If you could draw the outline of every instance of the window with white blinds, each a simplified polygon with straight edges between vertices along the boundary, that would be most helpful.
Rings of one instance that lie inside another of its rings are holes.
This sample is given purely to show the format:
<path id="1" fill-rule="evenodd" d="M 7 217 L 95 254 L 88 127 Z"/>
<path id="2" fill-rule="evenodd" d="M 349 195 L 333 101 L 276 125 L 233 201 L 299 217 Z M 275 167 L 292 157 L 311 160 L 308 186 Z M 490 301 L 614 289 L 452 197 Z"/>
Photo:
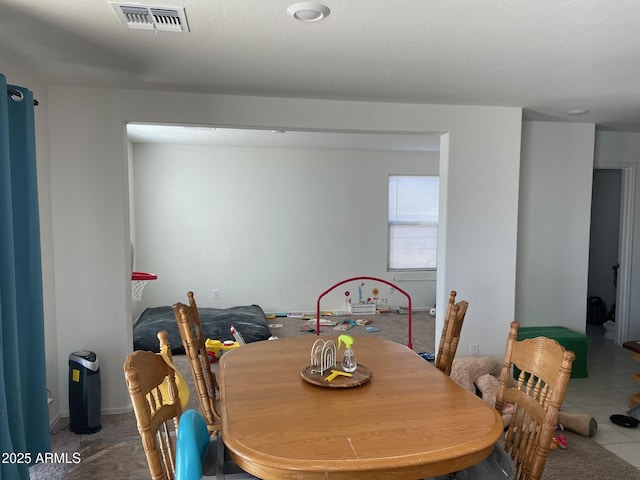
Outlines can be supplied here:
<path id="1" fill-rule="evenodd" d="M 435 269 L 436 265 L 438 219 L 439 207 L 439 176 L 409 175 L 389 175 L 389 193 L 388 226 L 389 243 L 388 266 L 389 270 Z"/>

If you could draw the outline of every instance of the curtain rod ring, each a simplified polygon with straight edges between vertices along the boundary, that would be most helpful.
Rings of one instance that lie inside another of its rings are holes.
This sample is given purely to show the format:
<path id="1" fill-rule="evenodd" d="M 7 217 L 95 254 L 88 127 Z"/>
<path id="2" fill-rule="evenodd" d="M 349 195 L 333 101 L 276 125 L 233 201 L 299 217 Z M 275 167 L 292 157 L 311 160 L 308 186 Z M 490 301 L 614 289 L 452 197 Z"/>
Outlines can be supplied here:
<path id="1" fill-rule="evenodd" d="M 9 94 L 12 99 L 13 100 L 17 102 L 21 102 L 25 97 L 22 91 L 14 88 L 8 87 L 7 89 Z M 39 102 L 35 99 L 33 101 L 34 106 L 38 106 Z"/>
<path id="2" fill-rule="evenodd" d="M 20 90 L 16 89 L 11 89 L 9 92 L 12 99 L 17 102 L 20 102 L 24 99 L 24 95 Z"/>

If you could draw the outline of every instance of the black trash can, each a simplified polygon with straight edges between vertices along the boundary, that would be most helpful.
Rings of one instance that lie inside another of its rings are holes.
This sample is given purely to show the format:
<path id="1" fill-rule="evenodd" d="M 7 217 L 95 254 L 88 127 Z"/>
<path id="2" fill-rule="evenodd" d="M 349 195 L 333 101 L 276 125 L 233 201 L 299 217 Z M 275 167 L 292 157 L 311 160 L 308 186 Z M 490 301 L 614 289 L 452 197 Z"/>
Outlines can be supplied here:
<path id="1" fill-rule="evenodd" d="M 101 386 L 99 362 L 96 353 L 82 350 L 74 352 L 69 355 L 69 430 L 78 434 L 89 434 L 98 432 L 101 428 Z"/>

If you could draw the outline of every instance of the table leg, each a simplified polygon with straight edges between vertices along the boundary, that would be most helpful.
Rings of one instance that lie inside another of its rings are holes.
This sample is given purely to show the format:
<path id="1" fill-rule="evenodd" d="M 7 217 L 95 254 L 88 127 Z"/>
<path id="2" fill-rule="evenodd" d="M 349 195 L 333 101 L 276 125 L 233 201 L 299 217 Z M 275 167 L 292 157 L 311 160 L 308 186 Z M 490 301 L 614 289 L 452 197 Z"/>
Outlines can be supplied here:
<path id="1" fill-rule="evenodd" d="M 630 408 L 634 408 L 635 406 L 640 405 L 640 392 L 636 393 L 634 393 L 629 395 L 630 404 L 629 405 Z M 632 358 L 637 361 L 640 361 L 640 353 L 638 353 L 634 352 Z M 636 381 L 640 383 L 640 373 L 635 373 L 632 378 Z"/>

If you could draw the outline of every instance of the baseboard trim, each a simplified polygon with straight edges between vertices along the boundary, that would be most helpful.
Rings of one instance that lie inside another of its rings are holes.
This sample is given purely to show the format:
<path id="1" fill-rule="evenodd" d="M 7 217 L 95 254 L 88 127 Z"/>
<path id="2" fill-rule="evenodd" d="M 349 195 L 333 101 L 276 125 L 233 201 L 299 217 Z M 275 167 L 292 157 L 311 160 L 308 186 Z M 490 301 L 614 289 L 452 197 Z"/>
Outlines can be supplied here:
<path id="1" fill-rule="evenodd" d="M 304 315 L 311 315 L 315 316 L 316 310 L 287 310 L 285 309 L 272 312 L 265 312 L 266 315 L 278 315 L 274 318 L 267 318 L 274 323 L 278 323 L 275 321 L 279 318 L 286 318 L 285 313 L 295 312 Z M 321 312 L 332 312 L 333 315 L 338 316 L 357 316 L 357 314 L 349 314 L 347 310 L 333 309 L 321 309 Z M 390 309 L 391 313 L 395 313 L 399 308 L 406 309 L 408 305 L 398 306 L 393 306 L 385 304 L 381 304 L 380 307 Z M 431 307 L 421 306 L 417 307 L 412 305 L 412 311 L 415 312 L 429 311 Z"/>
<path id="2" fill-rule="evenodd" d="M 102 409 L 101 412 L 104 415 L 111 415 L 129 413 L 133 412 L 133 408 L 132 405 L 128 405 L 124 407 L 111 408 L 107 409 Z"/>
<path id="3" fill-rule="evenodd" d="M 60 420 L 61 416 L 60 412 L 57 412 L 49 422 L 49 430 L 51 431 L 57 422 Z"/>
<path id="4" fill-rule="evenodd" d="M 107 408 L 101 409 L 101 415 L 111 415 L 129 413 L 133 412 L 133 408 L 131 404 L 123 407 L 119 407 Z M 69 416 L 69 410 L 65 411 L 62 411 L 57 417 L 56 421 L 63 417 L 68 418 Z"/>

